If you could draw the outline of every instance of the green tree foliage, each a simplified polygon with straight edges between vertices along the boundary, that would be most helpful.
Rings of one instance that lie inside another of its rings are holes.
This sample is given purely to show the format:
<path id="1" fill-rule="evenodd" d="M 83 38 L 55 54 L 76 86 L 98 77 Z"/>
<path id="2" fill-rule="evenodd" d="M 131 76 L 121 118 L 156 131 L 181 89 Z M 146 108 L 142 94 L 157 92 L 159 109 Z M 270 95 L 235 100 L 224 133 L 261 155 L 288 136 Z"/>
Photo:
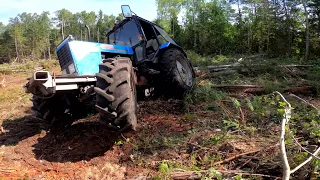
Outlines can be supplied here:
<path id="1" fill-rule="evenodd" d="M 218 0 L 211 0 L 207 1 L 201 0 L 184 0 L 178 1 L 157 0 L 158 8 L 158 17 L 156 22 L 164 24 L 170 24 L 175 17 L 175 12 L 179 13 L 184 12 L 182 15 L 182 21 L 177 25 L 180 29 L 179 32 L 174 34 L 174 39 L 179 42 L 186 48 L 203 55 L 219 54 L 250 53 L 261 53 L 273 56 L 291 56 L 302 57 L 306 54 L 313 56 L 319 56 L 320 52 L 319 38 L 320 28 L 320 2 L 316 0 Z M 310 45 L 310 49 L 308 53 L 306 52 L 308 42 Z M 308 26 L 306 25 L 307 16 L 309 21 Z M 305 1 L 306 7 L 306 12 L 303 6 Z M 173 37 L 173 33 L 168 29 L 171 34 Z M 310 36 L 310 42 L 307 41 Z"/>
<path id="2" fill-rule="evenodd" d="M 70 34 L 79 40 L 88 40 L 87 31 L 84 25 L 88 25 L 91 31 L 91 41 L 106 42 L 106 37 L 107 30 L 113 27 L 116 20 L 121 21 L 122 17 L 121 13 L 117 16 L 111 15 L 106 15 L 100 10 L 97 15 L 95 12 L 89 12 L 83 11 L 79 13 L 73 13 L 65 9 L 62 9 L 55 12 L 53 18 L 50 18 L 49 12 L 44 12 L 40 14 L 34 13 L 22 13 L 9 20 L 9 24 L 5 26 L 4 24 L 0 22 L 0 57 L 9 57 L 13 59 L 17 58 L 20 62 L 27 59 L 51 59 L 52 54 L 55 58 L 55 49 L 60 42 Z"/>
<path id="3" fill-rule="evenodd" d="M 158 15 L 154 22 L 162 27 L 184 48 L 202 55 L 235 54 L 266 54 L 274 57 L 283 56 L 303 58 L 312 58 L 320 56 L 320 2 L 316 0 L 156 0 Z M 60 9 L 50 16 L 49 12 L 38 13 L 22 13 L 10 19 L 7 26 L 0 22 L 0 57 L 8 57 L 22 61 L 24 59 L 48 59 L 55 55 L 55 49 L 58 44 L 71 33 L 77 40 L 88 40 L 85 24 L 89 26 L 91 31 L 91 41 L 106 42 L 106 32 L 113 27 L 115 22 L 120 22 L 123 18 L 121 14 L 115 16 L 104 14 L 101 10 L 97 13 L 84 11 L 73 13 L 66 9 Z"/>

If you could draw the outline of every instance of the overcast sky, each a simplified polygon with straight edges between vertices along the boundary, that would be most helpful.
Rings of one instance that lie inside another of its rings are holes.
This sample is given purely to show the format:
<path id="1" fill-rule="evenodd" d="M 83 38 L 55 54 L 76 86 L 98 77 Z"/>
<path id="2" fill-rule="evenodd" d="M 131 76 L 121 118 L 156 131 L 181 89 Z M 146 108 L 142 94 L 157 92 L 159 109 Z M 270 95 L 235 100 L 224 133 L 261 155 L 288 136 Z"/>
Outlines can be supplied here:
<path id="1" fill-rule="evenodd" d="M 14 17 L 20 13 L 26 12 L 29 13 L 37 13 L 39 14 L 44 11 L 49 11 L 53 15 L 55 11 L 59 10 L 64 8 L 74 13 L 76 12 L 80 12 L 84 10 L 88 12 L 93 11 L 97 12 L 101 9 L 104 14 L 112 15 L 118 15 L 121 11 L 121 5 L 130 5 L 132 11 L 133 11 L 138 15 L 150 21 L 156 18 L 157 14 L 155 0 L 0 0 L 0 22 L 7 24 L 9 20 L 9 18 Z"/>

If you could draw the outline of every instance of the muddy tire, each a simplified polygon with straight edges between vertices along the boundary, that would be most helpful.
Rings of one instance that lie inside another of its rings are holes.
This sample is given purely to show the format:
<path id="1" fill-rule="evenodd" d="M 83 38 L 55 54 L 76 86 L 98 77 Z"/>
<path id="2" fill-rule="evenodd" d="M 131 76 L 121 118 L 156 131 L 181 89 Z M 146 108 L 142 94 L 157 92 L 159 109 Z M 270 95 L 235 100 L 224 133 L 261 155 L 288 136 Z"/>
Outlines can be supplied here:
<path id="1" fill-rule="evenodd" d="M 49 98 L 45 98 L 33 95 L 32 99 L 31 100 L 33 104 L 32 109 L 36 117 L 46 121 L 49 124 L 53 127 L 66 127 L 71 125 L 74 120 L 74 119 L 69 111 L 68 106 L 68 104 L 70 104 L 67 99 L 63 96 L 54 96 Z"/>
<path id="2" fill-rule="evenodd" d="M 100 114 L 100 121 L 107 126 L 113 130 L 118 131 L 122 131 L 130 128 L 134 130 L 136 129 L 137 121 L 136 113 L 137 109 L 137 104 L 135 84 L 135 76 L 132 64 L 130 58 L 124 57 L 116 57 L 114 58 L 109 58 L 103 61 L 99 66 L 99 73 L 96 74 L 97 80 L 95 91 L 97 95 L 96 98 L 96 107 Z"/>
<path id="3" fill-rule="evenodd" d="M 184 95 L 192 89 L 194 85 L 195 74 L 191 64 L 183 53 L 179 49 L 171 48 L 162 53 L 159 63 L 160 73 L 160 77 L 159 81 L 160 81 L 158 88 L 160 91 L 160 93 L 170 97 L 181 99 L 185 96 Z"/>

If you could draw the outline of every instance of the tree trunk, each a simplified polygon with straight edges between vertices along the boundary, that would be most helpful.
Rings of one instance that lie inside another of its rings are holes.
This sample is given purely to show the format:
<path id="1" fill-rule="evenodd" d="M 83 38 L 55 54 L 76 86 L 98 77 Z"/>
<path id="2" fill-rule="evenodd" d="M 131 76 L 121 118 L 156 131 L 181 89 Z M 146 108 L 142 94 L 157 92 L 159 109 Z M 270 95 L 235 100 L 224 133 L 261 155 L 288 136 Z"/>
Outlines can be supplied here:
<path id="1" fill-rule="evenodd" d="M 248 30 L 248 37 L 247 41 L 248 47 L 248 54 L 252 53 L 251 52 L 251 41 L 250 43 L 251 31 L 250 33 L 251 30 L 250 25 L 249 23 Z"/>
<path id="2" fill-rule="evenodd" d="M 174 22 L 174 18 L 172 18 L 172 26 L 173 38 L 175 38 L 175 33 Z"/>
<path id="3" fill-rule="evenodd" d="M 288 48 L 288 53 L 286 54 L 291 55 L 291 51 L 292 37 L 291 39 L 292 35 L 291 30 L 290 31 L 291 25 L 290 20 L 291 18 L 289 14 L 287 9 L 286 0 L 283 0 L 283 3 L 285 11 L 286 20 L 287 24 L 286 23 L 287 28 L 288 38 L 289 47 Z"/>
<path id="4" fill-rule="evenodd" d="M 97 39 L 99 44 L 100 40 L 100 33 L 99 35 L 100 31 L 99 33 L 99 26 L 97 29 Z"/>
<path id="5" fill-rule="evenodd" d="M 269 53 L 269 49 L 270 39 L 270 22 L 269 21 L 270 21 L 268 17 L 268 27 L 267 41 L 267 53 Z"/>
<path id="6" fill-rule="evenodd" d="M 195 49 L 197 47 L 196 40 L 196 30 L 195 26 L 196 28 L 195 23 L 195 2 L 194 1 L 196 0 L 192 0 L 193 5 L 192 3 L 193 8 L 192 13 L 193 13 L 192 16 L 192 23 L 193 27 L 194 39 L 193 45 Z"/>
<path id="7" fill-rule="evenodd" d="M 238 2 L 238 6 L 239 20 L 240 20 L 242 15 L 241 14 L 240 4 L 240 0 L 236 1 Z"/>
<path id="8" fill-rule="evenodd" d="M 94 38 L 95 33 L 94 32 L 95 28 L 94 30 L 94 26 L 92 26 L 92 32 L 91 30 L 92 34 L 93 35 L 89 35 L 93 37 L 88 37 L 93 41 L 95 41 Z"/>
<path id="9" fill-rule="evenodd" d="M 257 18 L 257 4 L 254 0 L 254 13 L 256 20 Z"/>
<path id="10" fill-rule="evenodd" d="M 268 0 L 263 0 L 264 12 L 264 17 L 265 15 L 264 19 L 266 23 L 267 29 L 267 33 L 265 38 L 265 35 L 263 35 L 264 39 L 263 40 L 263 50 L 265 50 L 265 44 L 267 40 L 266 51 L 268 53 L 269 53 L 269 49 L 270 35 L 270 19 L 269 15 L 270 9 L 269 10 L 270 5 Z"/>
<path id="11" fill-rule="evenodd" d="M 66 39 L 65 38 L 64 33 L 64 20 L 62 20 L 61 23 L 61 28 L 62 40 Z"/>
<path id="12" fill-rule="evenodd" d="M 51 60 L 51 56 L 50 43 L 50 36 L 48 34 L 48 54 L 49 60 Z"/>
<path id="13" fill-rule="evenodd" d="M 14 37 L 15 41 L 15 43 L 16 55 L 19 62 L 20 60 L 18 49 L 18 45 L 16 35 L 16 33 Z"/>
<path id="14" fill-rule="evenodd" d="M 20 49 L 17 51 L 21 53 L 19 53 L 19 57 L 22 63 L 23 61 L 24 63 L 24 59 L 23 59 L 25 56 L 22 46 L 22 43 L 19 44 L 21 45 L 17 44 L 17 45 L 21 47 L 17 49 Z"/>
<path id="15" fill-rule="evenodd" d="M 308 15 L 307 4 L 306 0 L 303 0 L 303 4 L 306 17 L 306 24 L 305 22 L 306 30 L 306 45 L 305 56 L 305 60 L 307 60 L 309 56 L 309 48 L 310 44 L 309 31 L 309 19 Z"/>

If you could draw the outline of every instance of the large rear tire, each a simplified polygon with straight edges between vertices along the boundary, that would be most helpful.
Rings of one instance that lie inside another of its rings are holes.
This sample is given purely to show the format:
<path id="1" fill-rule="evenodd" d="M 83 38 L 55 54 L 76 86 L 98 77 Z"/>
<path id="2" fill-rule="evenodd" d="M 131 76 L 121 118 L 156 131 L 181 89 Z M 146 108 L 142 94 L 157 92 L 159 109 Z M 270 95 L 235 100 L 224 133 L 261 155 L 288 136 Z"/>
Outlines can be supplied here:
<path id="1" fill-rule="evenodd" d="M 192 89 L 194 85 L 195 74 L 191 64 L 183 53 L 179 49 L 171 48 L 162 53 L 159 63 L 160 71 L 160 83 L 158 87 L 161 94 L 175 98 L 182 99 L 186 93 Z"/>
<path id="2" fill-rule="evenodd" d="M 132 64 L 130 58 L 124 57 L 117 57 L 113 58 L 109 58 L 103 61 L 99 66 L 99 73 L 96 74 L 97 80 L 95 90 L 97 97 L 96 107 L 100 113 L 100 121 L 105 124 L 110 128 L 117 131 L 122 131 L 130 128 L 136 131 L 137 122 L 137 118 L 136 114 L 137 108 L 137 104 L 135 84 L 135 76 Z"/>

